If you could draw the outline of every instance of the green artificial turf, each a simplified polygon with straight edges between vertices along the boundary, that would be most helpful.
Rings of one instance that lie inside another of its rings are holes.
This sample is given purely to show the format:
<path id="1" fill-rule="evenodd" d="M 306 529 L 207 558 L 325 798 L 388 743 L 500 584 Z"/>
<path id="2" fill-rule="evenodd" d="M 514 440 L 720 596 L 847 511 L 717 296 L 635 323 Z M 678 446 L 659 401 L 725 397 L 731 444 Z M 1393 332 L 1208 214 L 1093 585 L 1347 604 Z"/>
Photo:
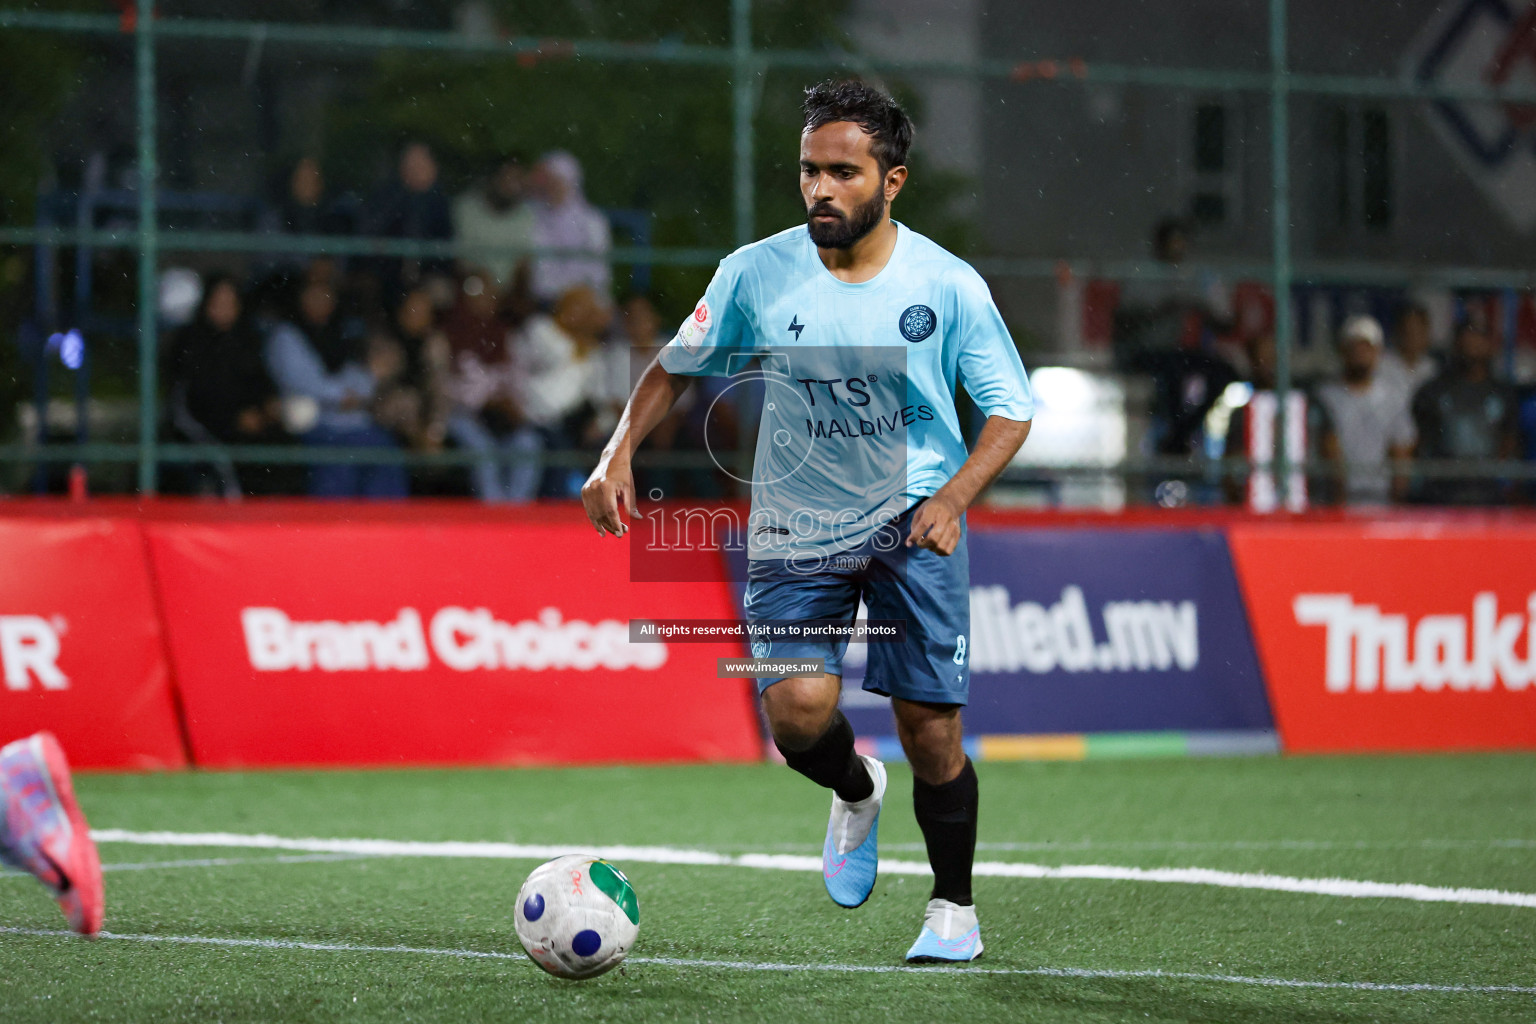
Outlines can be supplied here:
<path id="1" fill-rule="evenodd" d="M 405 857 L 322 859 L 251 849 L 106 844 L 109 931 L 115 935 L 302 942 L 336 946 L 413 947 L 417 952 L 214 945 L 0 933 L 0 1021 L 923 1021 L 1198 1021 L 1202 1022 L 1533 1021 L 1536 995 L 1302 988 L 1197 979 L 981 973 L 960 969 L 905 973 L 746 969 L 745 964 L 894 967 L 916 934 L 929 880 L 887 873 L 864 908 L 846 912 L 829 902 L 814 872 L 623 863 L 640 896 L 641 938 L 625 970 L 582 984 L 551 980 L 523 959 L 458 957 L 430 951 L 521 952 L 511 926 L 511 900 L 534 860 Z M 982 763 L 981 861 L 1180 867 L 1536 892 L 1536 757 L 1517 756 Z M 424 840 L 486 840 L 559 845 L 633 844 L 817 855 L 828 797 L 781 766 L 553 770 L 80 775 L 76 787 L 96 828 Z M 978 878 L 976 889 L 989 970 L 1168 971 L 1326 982 L 1536 987 L 1536 908 L 1351 898 L 1146 882 Z M 56 931 L 63 919 L 35 883 L 0 877 L 0 927 Z M 922 860 L 905 768 L 896 765 L 880 835 L 885 857 Z M 224 863 L 138 869 L 130 866 L 207 859 Z"/>

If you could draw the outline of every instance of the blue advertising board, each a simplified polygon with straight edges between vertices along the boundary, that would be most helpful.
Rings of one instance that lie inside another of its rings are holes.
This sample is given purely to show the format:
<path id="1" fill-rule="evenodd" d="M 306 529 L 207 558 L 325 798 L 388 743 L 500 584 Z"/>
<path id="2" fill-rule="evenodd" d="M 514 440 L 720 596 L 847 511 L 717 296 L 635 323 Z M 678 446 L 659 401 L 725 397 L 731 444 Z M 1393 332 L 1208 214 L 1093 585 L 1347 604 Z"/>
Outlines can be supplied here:
<path id="1" fill-rule="evenodd" d="M 1224 536 L 1218 530 L 1028 529 L 970 529 L 970 704 L 965 713 L 968 735 L 1066 734 L 1135 732 L 1268 733 L 1273 727 L 1255 649 Z M 866 648 L 851 644 L 844 666 L 844 709 L 859 736 L 888 737 L 895 733 L 887 699 L 862 690 Z"/>

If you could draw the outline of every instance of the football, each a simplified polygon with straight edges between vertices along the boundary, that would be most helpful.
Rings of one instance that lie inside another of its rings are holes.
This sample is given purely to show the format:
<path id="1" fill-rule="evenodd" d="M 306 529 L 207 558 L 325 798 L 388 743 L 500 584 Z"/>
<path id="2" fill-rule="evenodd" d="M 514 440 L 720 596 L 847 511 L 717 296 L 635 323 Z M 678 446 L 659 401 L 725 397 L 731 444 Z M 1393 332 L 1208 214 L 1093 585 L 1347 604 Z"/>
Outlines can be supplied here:
<path id="1" fill-rule="evenodd" d="M 632 948 L 638 933 L 639 914 L 636 893 L 624 874 L 610 862 L 588 855 L 562 855 L 539 866 L 529 875 L 518 894 L 514 917 L 517 935 L 531 958 L 548 973 L 565 979 L 580 980 L 595 977 L 618 965 Z"/>

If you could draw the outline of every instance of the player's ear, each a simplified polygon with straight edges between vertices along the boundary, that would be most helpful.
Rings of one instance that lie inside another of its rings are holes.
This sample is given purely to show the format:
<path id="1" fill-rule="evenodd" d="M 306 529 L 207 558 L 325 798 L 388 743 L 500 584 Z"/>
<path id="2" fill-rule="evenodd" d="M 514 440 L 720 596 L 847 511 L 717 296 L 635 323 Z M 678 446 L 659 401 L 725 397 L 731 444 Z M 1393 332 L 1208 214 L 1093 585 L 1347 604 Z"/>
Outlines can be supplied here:
<path id="1" fill-rule="evenodd" d="M 883 184 L 885 199 L 889 202 L 894 200 L 901 190 L 908 176 L 908 168 L 903 165 L 890 168 L 886 173 Z"/>

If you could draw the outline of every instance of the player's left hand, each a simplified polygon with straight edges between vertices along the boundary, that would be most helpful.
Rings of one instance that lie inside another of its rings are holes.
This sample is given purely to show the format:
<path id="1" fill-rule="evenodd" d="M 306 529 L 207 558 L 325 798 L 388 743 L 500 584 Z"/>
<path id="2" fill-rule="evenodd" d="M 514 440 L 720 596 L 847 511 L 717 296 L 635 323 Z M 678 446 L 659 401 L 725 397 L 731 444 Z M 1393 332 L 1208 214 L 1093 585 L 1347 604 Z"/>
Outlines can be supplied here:
<path id="1" fill-rule="evenodd" d="M 965 510 L 958 502 L 939 493 L 922 501 L 914 514 L 906 545 L 930 549 L 943 556 L 948 556 L 953 553 L 961 537 L 960 519 Z"/>

